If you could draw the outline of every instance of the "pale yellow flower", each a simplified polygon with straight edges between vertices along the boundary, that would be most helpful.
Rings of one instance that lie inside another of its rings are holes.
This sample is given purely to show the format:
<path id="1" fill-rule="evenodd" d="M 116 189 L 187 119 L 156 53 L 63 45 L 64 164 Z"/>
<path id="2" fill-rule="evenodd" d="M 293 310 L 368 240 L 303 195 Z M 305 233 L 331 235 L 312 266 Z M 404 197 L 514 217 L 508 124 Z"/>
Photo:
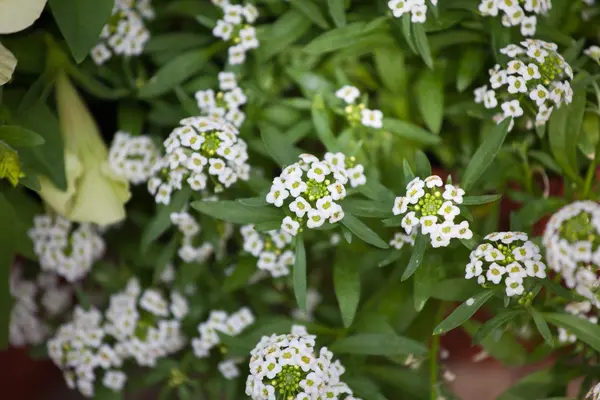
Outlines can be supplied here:
<path id="1" fill-rule="evenodd" d="M 0 0 L 0 34 L 5 34 L 18 32 L 27 28 L 33 24 L 40 16 L 46 4 L 47 0 Z"/>
<path id="2" fill-rule="evenodd" d="M 0 86 L 4 85 L 4 84 L 10 80 L 15 69 L 17 64 L 17 60 L 13 54 L 5 47 L 0 43 Z"/>
<path id="3" fill-rule="evenodd" d="M 67 190 L 63 192 L 54 186 L 49 179 L 40 176 L 41 196 L 50 206 L 70 220 L 80 222 L 88 222 L 104 225 L 115 223 L 125 218 L 125 204 L 130 198 L 129 184 L 127 180 L 115 175 L 107 163 L 108 151 L 96 124 L 82 100 L 65 74 L 61 73 L 56 80 L 56 94 L 59 118 L 65 147 L 65 166 L 68 184 Z"/>

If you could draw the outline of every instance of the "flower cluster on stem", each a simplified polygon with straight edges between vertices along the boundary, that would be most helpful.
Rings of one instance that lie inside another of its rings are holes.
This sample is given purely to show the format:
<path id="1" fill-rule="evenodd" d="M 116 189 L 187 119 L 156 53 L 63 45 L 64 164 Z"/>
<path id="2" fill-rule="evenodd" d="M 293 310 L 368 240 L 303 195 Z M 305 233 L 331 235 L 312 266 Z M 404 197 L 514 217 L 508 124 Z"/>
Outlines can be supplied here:
<path id="1" fill-rule="evenodd" d="M 600 302 L 598 288 L 600 284 L 598 273 L 600 266 L 600 205 L 592 201 L 576 201 L 562 208 L 553 215 L 548 222 L 545 229 L 542 242 L 546 250 L 546 257 L 549 267 L 560 274 L 564 280 L 567 287 L 572 288 L 579 294 L 590 300 L 594 306 L 600 308 Z"/>
<path id="2" fill-rule="evenodd" d="M 239 128 L 243 123 L 245 119 L 245 115 L 239 108 L 246 103 L 247 99 L 243 91 L 238 85 L 236 77 L 233 72 L 227 72 L 223 71 L 218 74 L 219 84 L 219 91 L 216 92 L 212 89 L 196 91 L 195 96 L 198 106 L 202 113 L 214 118 L 222 118 Z"/>
<path id="3" fill-rule="evenodd" d="M 228 62 L 232 65 L 245 63 L 246 57 L 246 52 L 252 49 L 258 48 L 260 44 L 257 38 L 255 28 L 251 25 L 255 22 L 259 15 L 257 8 L 253 4 L 249 3 L 243 5 L 230 4 L 228 0 L 212 0 L 213 4 L 217 5 L 223 12 L 223 18 L 218 20 L 212 32 L 214 36 L 220 38 L 230 44 L 228 51 Z"/>
<path id="4" fill-rule="evenodd" d="M 293 265 L 295 261 L 295 254 L 291 249 L 292 235 L 282 230 L 276 230 L 265 233 L 260 233 L 255 230 L 253 225 L 244 225 L 240 230 L 243 240 L 243 250 L 258 258 L 257 265 L 258 269 L 269 272 L 272 277 L 276 278 L 289 275 L 289 267 Z"/>
<path id="5" fill-rule="evenodd" d="M 208 320 L 198 325 L 199 337 L 191 339 L 191 343 L 195 355 L 199 358 L 206 358 L 210 356 L 211 350 L 221 344 L 219 333 L 231 336 L 237 336 L 254 323 L 255 318 L 251 310 L 246 307 L 242 307 L 236 312 L 229 315 L 224 311 L 220 310 L 215 310 L 211 311 Z M 219 370 L 225 378 L 232 379 L 239 376 L 239 371 L 237 367 L 238 360 L 228 359 L 221 362 L 218 367 Z"/>
<path id="6" fill-rule="evenodd" d="M 250 373 L 246 382 L 246 394 L 254 400 L 276 400 L 281 399 L 308 400 L 317 398 L 330 399 L 354 399 L 351 389 L 340 379 L 345 370 L 339 360 L 333 361 L 333 354 L 325 347 L 317 351 L 315 344 L 316 336 L 308 334 L 304 326 L 293 326 L 291 334 L 264 336 L 251 352 L 250 365 Z"/>
<path id="7" fill-rule="evenodd" d="M 573 71 L 562 56 L 557 51 L 557 45 L 540 40 L 528 39 L 517 45 L 512 44 L 500 50 L 511 59 L 504 70 L 498 63 L 494 68 L 489 70 L 491 90 L 487 85 L 477 88 L 474 92 L 476 103 L 483 103 L 487 109 L 496 109 L 499 105 L 503 112 L 496 115 L 495 120 L 499 122 L 508 117 L 515 119 L 521 117 L 528 110 L 535 115 L 536 125 L 544 125 L 549 119 L 554 107 L 559 108 L 563 103 L 568 104 L 572 103 L 573 91 L 568 80 L 573 79 Z"/>
<path id="8" fill-rule="evenodd" d="M 440 177 L 436 175 L 432 175 L 423 180 L 417 177 L 407 184 L 405 196 L 396 197 L 392 211 L 394 215 L 404 215 L 401 222 L 402 226 L 408 235 L 420 232 L 425 235 L 429 235 L 433 247 L 447 247 L 452 239 L 469 239 L 473 236 L 467 221 L 456 223 L 456 217 L 461 215 L 459 206 L 463 201 L 464 190 L 450 184 L 445 185 Z M 445 187 L 442 193 L 441 187 Z"/>
<path id="9" fill-rule="evenodd" d="M 94 47 L 91 52 L 91 57 L 97 65 L 102 65 L 111 58 L 114 54 L 128 56 L 139 56 L 143 51 L 146 44 L 150 38 L 150 33 L 144 24 L 144 20 L 149 20 L 154 18 L 155 14 L 151 4 L 151 0 L 116 0 L 114 5 L 111 19 L 104 27 L 101 33 L 101 42 Z"/>
<path id="10" fill-rule="evenodd" d="M 220 192 L 225 187 L 229 187 L 240 179 L 244 180 L 248 179 L 250 167 L 246 162 L 248 158 L 246 143 L 238 137 L 239 132 L 233 125 L 224 120 L 205 117 L 192 117 L 181 120 L 181 127 L 176 127 L 164 142 L 166 155 L 156 161 L 152 169 L 152 176 L 148 181 L 148 188 L 157 203 L 170 204 L 172 192 L 182 189 L 185 183 L 194 191 L 206 191 L 209 177 L 212 180 L 215 192 Z"/>
<path id="11" fill-rule="evenodd" d="M 86 276 L 95 262 L 103 256 L 105 249 L 105 243 L 95 226 L 87 223 L 76 224 L 59 215 L 44 214 L 34 217 L 34 226 L 27 232 L 34 245 L 34 251 L 38 258 L 42 270 L 51 271 L 63 277 L 70 282 L 76 281 Z"/>
<path id="12" fill-rule="evenodd" d="M 326 221 L 332 224 L 339 222 L 344 218 L 344 213 L 340 204 L 335 202 L 345 199 L 346 193 L 346 184 L 354 188 L 367 183 L 362 164 L 356 164 L 353 157 L 346 158 L 343 153 L 326 153 L 323 161 L 310 154 L 300 154 L 300 161 L 284 168 L 280 176 L 274 179 L 269 192 L 266 197 L 267 202 L 278 207 L 284 207 L 290 211 L 290 215 L 286 216 L 282 222 L 281 230 L 295 237 L 305 224 L 310 229 L 321 227 Z"/>
<path id="13" fill-rule="evenodd" d="M 110 298 L 109 306 L 104 314 L 94 307 L 87 310 L 76 306 L 72 321 L 61 326 L 54 337 L 47 344 L 49 356 L 63 372 L 67 385 L 71 388 L 77 388 L 85 397 L 94 397 L 96 378 L 101 375 L 103 385 L 114 391 L 121 391 L 126 383 L 127 376 L 121 369 L 125 361 L 131 360 L 140 366 L 154 367 L 159 359 L 179 351 L 185 344 L 185 339 L 180 330 L 180 322 L 188 313 L 187 300 L 176 292 L 170 293 L 170 301 L 155 288 L 142 289 L 137 279 L 131 278 L 124 291 L 114 294 Z"/>
<path id="14" fill-rule="evenodd" d="M 158 157 L 158 151 L 153 141 L 147 136 L 133 136 L 125 132 L 120 131 L 115 134 L 109 151 L 108 162 L 111 169 L 118 175 L 126 179 L 134 184 L 140 184 L 147 181 L 150 176 L 152 167 Z"/>
<path id="15" fill-rule="evenodd" d="M 528 240 L 528 236 L 521 232 L 495 232 L 485 236 L 483 243 L 470 253 L 470 261 L 466 266 L 465 279 L 476 278 L 479 284 L 486 286 L 490 284 L 498 285 L 502 283 L 506 286 L 505 290 L 507 297 L 519 296 L 525 299 L 528 295 L 525 290 L 528 282 L 533 278 L 542 279 L 546 277 L 546 266 L 541 260 L 541 255 L 538 246 Z"/>
<path id="16" fill-rule="evenodd" d="M 537 23 L 537 15 L 547 15 L 552 6 L 551 0 L 481 0 L 478 9 L 483 16 L 491 16 L 495 17 L 502 12 L 502 23 L 504 27 L 520 26 L 520 31 L 523 36 L 531 36 L 535 35 Z"/>
<path id="17" fill-rule="evenodd" d="M 425 0 L 389 0 L 388 3 L 388 8 L 391 10 L 394 17 L 399 18 L 405 14 L 410 13 L 412 23 L 425 23 L 427 18 L 427 5 Z M 431 0 L 432 6 L 437 6 L 437 0 Z"/>

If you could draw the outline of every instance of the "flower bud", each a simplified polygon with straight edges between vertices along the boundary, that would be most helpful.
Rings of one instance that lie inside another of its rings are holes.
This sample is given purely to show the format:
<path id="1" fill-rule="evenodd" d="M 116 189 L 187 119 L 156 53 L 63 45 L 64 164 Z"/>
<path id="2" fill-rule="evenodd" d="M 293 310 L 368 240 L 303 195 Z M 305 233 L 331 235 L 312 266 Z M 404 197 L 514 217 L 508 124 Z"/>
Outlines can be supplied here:
<path id="1" fill-rule="evenodd" d="M 40 177 L 41 197 L 55 210 L 70 220 L 78 222 L 89 222 L 101 225 L 107 225 L 121 221 L 125 216 L 124 204 L 130 199 L 129 184 L 127 180 L 114 174 L 108 164 L 108 150 L 100 135 L 96 124 L 82 100 L 65 74 L 60 72 L 56 82 L 56 95 L 58 112 L 65 149 L 65 166 L 68 184 L 67 190 L 63 192 L 58 189 L 46 177 Z"/>

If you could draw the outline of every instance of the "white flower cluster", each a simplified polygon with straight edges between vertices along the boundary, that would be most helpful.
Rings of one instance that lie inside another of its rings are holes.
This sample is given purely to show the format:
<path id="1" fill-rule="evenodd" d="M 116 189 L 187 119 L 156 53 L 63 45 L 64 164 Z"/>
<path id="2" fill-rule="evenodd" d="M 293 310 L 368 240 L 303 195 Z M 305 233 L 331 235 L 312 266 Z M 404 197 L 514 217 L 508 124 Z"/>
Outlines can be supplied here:
<path id="1" fill-rule="evenodd" d="M 476 277 L 479 284 L 490 282 L 497 285 L 504 280 L 506 295 L 510 297 L 523 295 L 525 290 L 524 280 L 530 278 L 546 278 L 546 265 L 541 261 L 541 255 L 538 246 L 528 240 L 528 236 L 521 232 L 494 232 L 484 237 L 485 243 L 481 244 L 470 253 L 470 261 L 466 266 L 465 278 L 470 279 Z"/>
<path id="2" fill-rule="evenodd" d="M 497 16 L 499 12 L 503 12 L 502 19 L 502 23 L 505 27 L 520 26 L 520 31 L 523 36 L 531 36 L 535 35 L 537 23 L 537 19 L 536 15 L 547 15 L 552 6 L 551 0 L 482 0 L 478 8 L 482 15 L 487 16 Z M 520 3 L 524 3 L 522 8 Z"/>
<path id="3" fill-rule="evenodd" d="M 454 219 L 461 214 L 458 205 L 463 203 L 464 190 L 450 184 L 444 185 L 442 180 L 438 175 L 432 175 L 423 180 L 418 177 L 409 182 L 406 188 L 406 195 L 395 199 L 393 210 L 394 215 L 404 215 L 401 224 L 407 234 L 418 233 L 419 226 L 422 234 L 429 234 L 433 247 L 448 247 L 452 238 L 465 239 L 470 239 L 473 235 L 466 220 L 457 224 Z M 443 185 L 444 191 L 439 190 Z"/>
<path id="4" fill-rule="evenodd" d="M 207 321 L 198 325 L 199 338 L 193 338 L 191 342 L 194 353 L 198 358 L 206 358 L 210 356 L 210 351 L 222 342 L 218 334 L 221 333 L 230 336 L 236 336 L 243 332 L 246 328 L 254 323 L 255 318 L 251 310 L 246 307 L 243 307 L 233 314 L 229 315 L 224 311 L 219 310 L 211 312 Z M 218 367 L 219 370 L 226 379 L 233 379 L 239 376 L 239 371 L 237 367 L 238 360 L 228 359 L 221 362 Z"/>
<path id="5" fill-rule="evenodd" d="M 91 56 L 93 60 L 97 65 L 101 65 L 111 58 L 113 54 L 129 56 L 138 56 L 142 53 L 147 42 L 150 38 L 150 33 L 144 24 L 144 19 L 149 20 L 154 18 L 155 14 L 151 4 L 151 0 L 116 0 L 113 8 L 111 20 L 104 26 L 100 38 L 103 40 L 93 48 L 91 52 Z"/>
<path id="6" fill-rule="evenodd" d="M 68 386 L 77 389 L 86 397 L 93 397 L 97 374 L 103 373 L 102 384 L 113 391 L 121 391 L 125 384 L 127 377 L 120 369 L 125 361 L 132 359 L 140 366 L 154 367 L 158 359 L 179 351 L 185 344 L 185 340 L 180 331 L 180 322 L 188 313 L 187 300 L 175 292 L 171 293 L 171 302 L 164 298 L 157 289 L 142 290 L 137 280 L 132 277 L 124 291 L 111 296 L 109 307 L 104 315 L 93 307 L 86 311 L 77 306 L 72 321 L 60 327 L 55 337 L 48 341 L 48 353 L 53 362 L 62 369 Z"/>
<path id="7" fill-rule="evenodd" d="M 592 59 L 597 63 L 600 64 L 600 47 L 595 45 L 593 45 L 588 48 L 584 50 L 584 54 Z"/>
<path id="8" fill-rule="evenodd" d="M 182 233 L 183 237 L 182 244 L 178 251 L 179 256 L 185 263 L 193 263 L 191 262 L 201 263 L 207 260 L 214 252 L 214 246 L 209 242 L 203 242 L 200 246 L 196 246 L 196 243 L 201 233 L 201 226 L 186 210 L 179 212 L 171 213 L 170 218 L 172 223 L 177 226 L 178 230 Z"/>
<path id="9" fill-rule="evenodd" d="M 396 232 L 394 235 L 393 239 L 390 241 L 390 245 L 396 249 L 400 250 L 401 249 L 407 244 L 411 246 L 414 246 L 415 239 L 416 237 L 416 230 L 413 230 L 411 234 L 409 235 L 404 234 L 400 232 Z"/>
<path id="10" fill-rule="evenodd" d="M 364 103 L 354 104 L 356 100 L 360 97 L 360 91 L 355 87 L 346 85 L 336 91 L 335 95 L 347 104 L 345 108 L 346 116 L 351 125 L 355 125 L 361 123 L 363 126 L 378 129 L 383 127 L 383 113 L 379 110 L 366 109 Z"/>
<path id="11" fill-rule="evenodd" d="M 258 269 L 262 271 L 267 271 L 275 278 L 289 275 L 289 267 L 295 264 L 295 254 L 291 249 L 292 235 L 282 230 L 274 230 L 263 234 L 255 231 L 254 225 L 246 225 L 240 228 L 240 232 L 243 238 L 243 250 L 258 258 L 257 265 Z"/>
<path id="12" fill-rule="evenodd" d="M 332 224 L 341 220 L 345 217 L 342 208 L 336 201 L 343 200 L 346 195 L 345 185 L 349 183 L 351 187 L 355 188 L 366 183 L 364 168 L 361 164 L 354 164 L 354 157 L 347 158 L 343 153 L 326 153 L 323 161 L 310 154 L 299 155 L 300 161 L 284 168 L 280 176 L 274 179 L 269 192 L 266 197 L 267 202 L 278 207 L 283 207 L 285 200 L 288 210 L 295 214 L 295 218 L 288 216 L 283 219 L 281 229 L 293 236 L 299 232 L 305 221 L 308 228 L 312 229 L 320 227 L 327 221 Z"/>
<path id="13" fill-rule="evenodd" d="M 250 364 L 250 373 L 246 382 L 246 394 L 254 400 L 292 399 L 297 400 L 326 399 L 354 399 L 351 389 L 339 379 L 345 371 L 339 360 L 333 361 L 333 354 L 325 346 L 317 352 L 315 345 L 316 336 L 308 334 L 304 326 L 293 326 L 290 334 L 264 336 L 251 352 Z"/>
<path id="14" fill-rule="evenodd" d="M 592 305 L 590 301 L 583 301 L 581 302 L 570 303 L 566 305 L 565 310 L 567 313 L 587 320 L 593 324 L 598 324 L 598 317 L 593 315 L 589 315 L 592 310 Z M 567 343 L 568 344 L 575 343 L 577 340 L 577 336 L 571 332 L 559 326 L 558 331 L 558 341 L 563 344 Z"/>
<path id="15" fill-rule="evenodd" d="M 600 383 L 597 383 L 596 385 L 592 387 L 586 395 L 585 399 L 588 400 L 600 400 Z"/>
<path id="16" fill-rule="evenodd" d="M 155 145 L 148 136 L 131 136 L 129 133 L 118 131 L 115 135 L 109 152 L 108 161 L 113 172 L 134 184 L 140 184 L 147 181 L 150 176 L 152 167 L 158 157 L 158 151 Z"/>
<path id="17" fill-rule="evenodd" d="M 557 45 L 540 40 L 526 39 L 520 45 L 510 45 L 500 50 L 504 54 L 511 58 L 504 70 L 499 64 L 489 70 L 491 90 L 487 85 L 477 88 L 474 92 L 476 103 L 483 103 L 487 109 L 495 109 L 499 103 L 496 90 L 506 85 L 506 92 L 501 93 L 502 102 L 500 106 L 503 111 L 495 116 L 495 120 L 499 122 L 508 117 L 519 118 L 525 113 L 522 105 L 526 108 L 536 109 L 536 125 L 544 125 L 549 119 L 554 107 L 559 108 L 563 103 L 568 104 L 572 103 L 573 91 L 567 78 L 573 80 L 573 71 L 562 56 L 557 51 Z"/>
<path id="18" fill-rule="evenodd" d="M 391 0 L 387 2 L 389 8 L 392 12 L 394 17 L 399 18 L 403 16 L 404 14 L 409 13 L 411 14 L 411 22 L 416 23 L 426 23 L 427 6 L 425 0 Z M 437 0 L 431 0 L 432 5 L 437 6 Z"/>
<path id="19" fill-rule="evenodd" d="M 229 0 L 211 0 L 214 4 L 221 8 L 224 14 L 223 19 L 218 20 L 212 32 L 214 36 L 219 38 L 231 44 L 228 50 L 228 63 L 232 65 L 244 63 L 246 58 L 246 52 L 259 47 L 259 42 L 257 38 L 255 28 L 251 25 L 255 22 L 259 15 L 258 9 L 253 4 L 249 3 L 243 6 L 239 5 L 229 4 Z"/>
<path id="20" fill-rule="evenodd" d="M 546 257 L 549 267 L 560 274 L 569 288 L 574 288 L 577 293 L 590 300 L 594 306 L 600 308 L 600 300 L 598 296 L 598 289 L 600 285 L 600 279 L 597 274 L 600 269 L 600 204 L 590 201 L 576 201 L 560 209 L 549 220 L 545 229 L 542 242 L 546 250 Z"/>
<path id="21" fill-rule="evenodd" d="M 95 227 L 91 224 L 83 223 L 78 226 L 61 216 L 39 215 L 34 218 L 34 226 L 27 232 L 34 245 L 34 250 L 38 258 L 42 270 L 54 272 L 71 282 L 77 281 L 87 275 L 93 264 L 103 256 L 105 248 L 105 243 Z"/>
<path id="22" fill-rule="evenodd" d="M 194 191 L 204 191 L 207 187 L 207 183 L 209 176 L 214 184 L 215 192 L 220 192 L 224 187 L 229 187 L 239 179 L 248 180 L 250 167 L 246 162 L 248 158 L 247 145 L 243 140 L 238 137 L 238 130 L 232 125 L 224 120 L 200 116 L 183 119 L 180 127 L 175 128 L 164 142 L 166 155 L 158 159 L 152 169 L 152 176 L 148 181 L 148 189 L 158 203 L 169 204 L 171 200 L 171 195 L 173 191 L 182 189 L 184 182 Z"/>
<path id="23" fill-rule="evenodd" d="M 46 322 L 49 319 L 58 317 L 68 309 L 72 302 L 73 291 L 69 285 L 59 285 L 58 277 L 54 274 L 49 272 L 41 272 L 33 282 L 22 278 L 22 271 L 19 267 L 12 272 L 10 282 L 10 292 L 14 299 L 14 303 L 11 311 L 9 331 L 9 341 L 12 346 L 18 347 L 41 344 L 51 332 Z"/>
<path id="24" fill-rule="evenodd" d="M 219 72 L 218 76 L 219 82 L 219 90 L 216 94 L 212 89 L 198 91 L 194 94 L 201 112 L 213 118 L 222 118 L 239 128 L 243 123 L 245 119 L 245 115 L 239 108 L 246 103 L 247 99 L 243 91 L 238 85 L 236 77 L 233 72 Z"/>

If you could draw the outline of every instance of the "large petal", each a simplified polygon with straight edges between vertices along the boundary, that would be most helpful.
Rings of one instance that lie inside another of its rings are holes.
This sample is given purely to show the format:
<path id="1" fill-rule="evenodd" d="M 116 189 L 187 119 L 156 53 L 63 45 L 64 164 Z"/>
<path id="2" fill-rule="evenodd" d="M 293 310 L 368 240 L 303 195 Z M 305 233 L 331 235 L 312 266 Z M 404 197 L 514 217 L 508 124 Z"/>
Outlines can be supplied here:
<path id="1" fill-rule="evenodd" d="M 68 186 L 66 191 L 61 191 L 47 178 L 43 176 L 39 176 L 39 180 L 41 188 L 40 195 L 46 203 L 48 203 L 55 211 L 67 217 L 71 212 L 73 206 L 74 198 L 77 186 L 77 182 L 83 174 L 83 166 L 77 157 L 73 153 L 65 152 L 65 166 Z"/>
<path id="2" fill-rule="evenodd" d="M 15 56 L 5 47 L 0 43 L 0 86 L 3 85 L 10 80 L 15 69 L 17 64 L 17 60 Z"/>
<path id="3" fill-rule="evenodd" d="M 46 4 L 47 0 L 0 0 L 0 34 L 5 34 L 17 32 L 25 29 L 32 25 L 40 16 Z"/>

